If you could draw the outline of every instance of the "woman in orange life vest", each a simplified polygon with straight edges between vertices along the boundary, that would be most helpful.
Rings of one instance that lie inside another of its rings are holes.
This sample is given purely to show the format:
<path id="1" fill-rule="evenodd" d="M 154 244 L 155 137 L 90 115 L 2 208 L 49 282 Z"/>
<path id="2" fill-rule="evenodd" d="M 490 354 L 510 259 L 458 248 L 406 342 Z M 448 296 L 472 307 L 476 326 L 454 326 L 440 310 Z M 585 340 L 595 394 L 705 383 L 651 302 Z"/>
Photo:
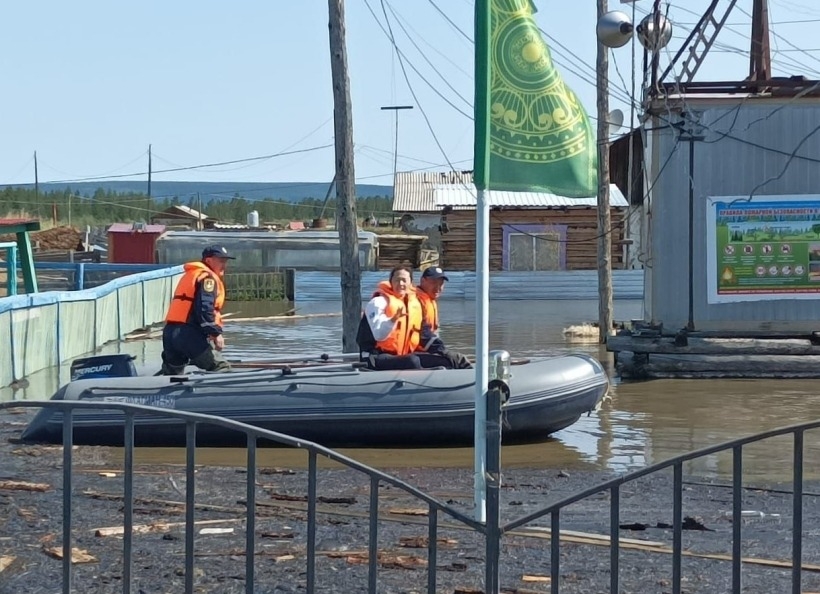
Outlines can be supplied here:
<path id="1" fill-rule="evenodd" d="M 463 369 L 472 369 L 472 365 L 464 355 L 446 348 L 438 333 L 439 327 L 438 306 L 437 301 L 443 290 L 444 282 L 450 280 L 441 268 L 436 266 L 426 268 L 416 289 L 416 295 L 422 305 L 423 319 L 421 338 L 417 353 L 421 360 L 422 366 L 426 368 L 441 366 L 448 368 Z"/>
<path id="2" fill-rule="evenodd" d="M 423 317 L 420 303 L 416 297 L 412 285 L 412 270 L 402 265 L 391 270 L 389 281 L 381 281 L 367 305 L 358 329 L 357 340 L 361 351 L 369 353 L 368 362 L 369 367 L 379 370 L 396 369 L 422 369 L 420 358 L 414 353 L 418 348 Z"/>
<path id="3" fill-rule="evenodd" d="M 224 347 L 221 312 L 225 296 L 223 278 L 228 259 L 234 259 L 223 246 L 209 246 L 202 252 L 202 261 L 185 263 L 184 268 L 185 272 L 177 285 L 172 301 L 166 316 L 166 324 L 163 330 L 162 375 L 176 375 L 184 373 L 185 366 L 190 363 L 206 371 L 230 371 L 230 366 L 221 353 Z"/>

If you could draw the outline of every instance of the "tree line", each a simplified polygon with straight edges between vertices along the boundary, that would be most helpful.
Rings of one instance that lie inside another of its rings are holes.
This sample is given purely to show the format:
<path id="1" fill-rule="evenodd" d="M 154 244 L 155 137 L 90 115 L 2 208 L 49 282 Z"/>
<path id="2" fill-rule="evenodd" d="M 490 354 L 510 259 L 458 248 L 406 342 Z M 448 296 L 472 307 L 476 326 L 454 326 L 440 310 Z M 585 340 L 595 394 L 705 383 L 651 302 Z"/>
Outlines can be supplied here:
<path id="1" fill-rule="evenodd" d="M 150 222 L 151 217 L 175 205 L 185 205 L 200 211 L 221 222 L 245 224 L 250 211 L 258 211 L 260 222 L 285 222 L 295 220 L 311 220 L 320 216 L 332 220 L 335 216 L 335 195 L 325 203 L 324 198 L 306 198 L 298 202 L 270 197 L 249 199 L 238 194 L 229 199 L 209 200 L 195 196 L 153 198 L 143 193 L 118 192 L 99 188 L 91 195 L 84 195 L 70 189 L 58 191 L 39 192 L 29 187 L 24 188 L 6 186 L 0 193 L 0 217 L 29 217 L 44 220 L 56 220 L 58 224 L 98 224 L 118 222 Z M 372 215 L 383 219 L 391 215 L 392 199 L 386 195 L 357 198 L 358 216 L 363 219 Z"/>

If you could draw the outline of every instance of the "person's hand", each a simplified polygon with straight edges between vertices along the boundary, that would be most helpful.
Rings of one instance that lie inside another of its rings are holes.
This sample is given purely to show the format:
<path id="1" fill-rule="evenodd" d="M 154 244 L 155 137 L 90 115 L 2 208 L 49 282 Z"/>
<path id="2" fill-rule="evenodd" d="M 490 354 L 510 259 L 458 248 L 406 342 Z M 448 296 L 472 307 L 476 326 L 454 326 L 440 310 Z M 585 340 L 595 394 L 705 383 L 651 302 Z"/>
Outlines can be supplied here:
<path id="1" fill-rule="evenodd" d="M 400 318 L 405 316 L 406 314 L 404 310 L 404 308 L 401 308 L 390 318 L 391 322 L 397 322 Z"/>
<path id="2" fill-rule="evenodd" d="M 224 336 L 220 334 L 212 337 L 213 347 L 218 351 L 222 351 L 224 348 Z"/>

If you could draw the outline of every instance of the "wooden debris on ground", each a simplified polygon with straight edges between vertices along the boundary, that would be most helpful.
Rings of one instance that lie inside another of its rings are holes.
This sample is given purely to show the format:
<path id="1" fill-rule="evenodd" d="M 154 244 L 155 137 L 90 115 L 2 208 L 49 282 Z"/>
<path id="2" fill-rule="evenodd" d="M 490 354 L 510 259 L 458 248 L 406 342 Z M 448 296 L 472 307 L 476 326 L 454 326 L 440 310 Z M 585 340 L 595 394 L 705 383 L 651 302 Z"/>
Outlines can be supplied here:
<path id="1" fill-rule="evenodd" d="M 294 539 L 297 533 L 291 532 L 266 532 L 262 531 L 259 536 L 262 538 L 283 539 Z"/>
<path id="2" fill-rule="evenodd" d="M 200 535 L 210 535 L 231 534 L 234 532 L 234 528 L 202 528 L 199 532 Z"/>
<path id="3" fill-rule="evenodd" d="M 95 557 L 89 554 L 87 550 L 76 548 L 71 548 L 71 563 L 77 564 L 82 563 L 90 563 L 99 561 Z M 63 560 L 63 550 L 62 546 L 57 546 L 53 547 L 43 547 L 43 551 L 46 555 L 59 560 Z"/>
<path id="4" fill-rule="evenodd" d="M 137 524 L 132 526 L 132 534 L 141 534 L 163 532 L 167 532 L 174 528 L 185 526 L 185 522 L 157 522 L 148 524 Z M 96 537 L 119 536 L 124 535 L 125 531 L 124 526 L 113 526 L 111 527 L 103 527 L 95 529 L 94 533 Z M 244 518 L 240 519 L 226 519 L 204 520 L 193 522 L 197 526 L 203 526 L 236 522 L 245 522 Z"/>
<path id="5" fill-rule="evenodd" d="M 399 546 L 407 548 L 427 548 L 429 545 L 429 538 L 425 536 L 418 536 L 414 537 L 400 537 Z M 435 540 L 439 546 L 451 546 L 458 544 L 458 540 L 449 538 L 440 537 Z"/>
<path id="6" fill-rule="evenodd" d="M 290 469 L 275 467 L 267 467 L 265 468 L 260 468 L 257 472 L 261 475 L 295 475 L 297 471 Z"/>
<path id="7" fill-rule="evenodd" d="M 427 563 L 426 559 L 411 555 L 400 555 L 383 552 L 377 553 L 377 562 L 379 566 L 385 569 L 406 569 L 413 570 L 427 567 Z M 356 565 L 360 565 L 369 563 L 369 554 L 362 552 L 348 553 L 341 555 L 349 564 Z"/>
<path id="8" fill-rule="evenodd" d="M 0 556 L 0 574 L 7 568 L 15 561 L 16 557 L 12 556 Z"/>
<path id="9" fill-rule="evenodd" d="M 526 575 L 526 574 L 522 576 L 522 581 L 525 582 L 551 583 L 551 577 L 543 575 Z"/>
<path id="10" fill-rule="evenodd" d="M 0 490 L 14 490 L 36 492 L 45 492 L 51 489 L 51 485 L 44 483 L 33 483 L 24 481 L 6 480 L 0 480 Z"/>
<path id="11" fill-rule="evenodd" d="M 428 516 L 428 509 L 424 508 L 393 508 L 386 511 L 391 514 L 399 515 L 418 516 Z"/>
<path id="12" fill-rule="evenodd" d="M 337 497 L 319 496 L 315 499 L 320 503 L 331 504 L 337 504 L 352 505 L 358 502 L 355 497 Z M 307 502 L 307 496 L 298 496 L 273 492 L 270 495 L 271 499 L 282 501 Z M 273 488 L 270 486 L 262 485 L 263 490 Z"/>

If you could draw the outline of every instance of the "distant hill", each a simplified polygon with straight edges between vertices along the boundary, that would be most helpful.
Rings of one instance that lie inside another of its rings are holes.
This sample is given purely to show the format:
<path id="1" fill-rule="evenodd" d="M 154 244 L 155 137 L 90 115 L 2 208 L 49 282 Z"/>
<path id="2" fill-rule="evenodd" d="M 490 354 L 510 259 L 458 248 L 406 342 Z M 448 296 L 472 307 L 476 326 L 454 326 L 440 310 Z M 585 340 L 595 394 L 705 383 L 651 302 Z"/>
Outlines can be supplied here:
<path id="1" fill-rule="evenodd" d="M 327 195 L 329 183 L 322 182 L 194 182 L 153 181 L 151 190 L 153 199 L 176 198 L 187 199 L 200 193 L 203 205 L 213 201 L 228 200 L 236 196 L 257 200 L 268 198 L 284 201 L 297 202 L 307 198 L 323 199 Z M 41 192 L 62 191 L 68 189 L 83 196 L 91 196 L 98 189 L 120 193 L 147 193 L 147 181 L 100 181 L 95 182 L 61 183 L 44 183 L 39 185 Z M 361 198 L 379 196 L 393 197 L 393 186 L 365 184 L 356 184 L 357 196 Z M 14 184 L 10 187 L 32 188 L 34 184 Z M 0 186 L 1 189 L 10 186 Z"/>

